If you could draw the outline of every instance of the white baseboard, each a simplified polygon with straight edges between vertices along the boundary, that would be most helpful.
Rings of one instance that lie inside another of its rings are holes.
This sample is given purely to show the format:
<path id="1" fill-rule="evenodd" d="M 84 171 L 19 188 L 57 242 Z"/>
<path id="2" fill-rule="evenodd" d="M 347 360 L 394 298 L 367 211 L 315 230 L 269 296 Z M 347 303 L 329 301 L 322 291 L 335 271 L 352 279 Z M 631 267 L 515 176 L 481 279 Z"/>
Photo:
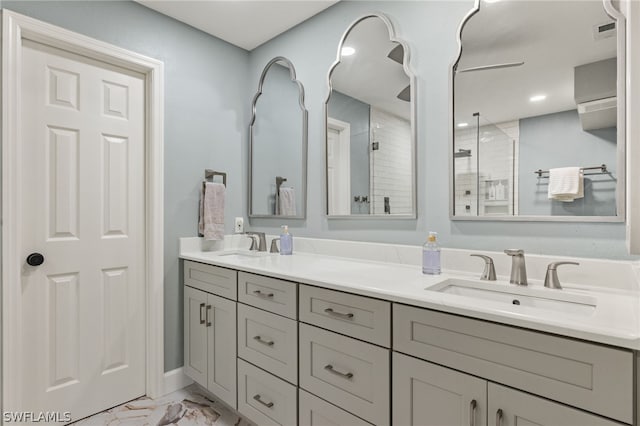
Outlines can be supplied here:
<path id="1" fill-rule="evenodd" d="M 186 376 L 184 373 L 183 367 L 181 367 L 164 373 L 164 395 L 174 392 L 192 384 L 193 380 Z"/>

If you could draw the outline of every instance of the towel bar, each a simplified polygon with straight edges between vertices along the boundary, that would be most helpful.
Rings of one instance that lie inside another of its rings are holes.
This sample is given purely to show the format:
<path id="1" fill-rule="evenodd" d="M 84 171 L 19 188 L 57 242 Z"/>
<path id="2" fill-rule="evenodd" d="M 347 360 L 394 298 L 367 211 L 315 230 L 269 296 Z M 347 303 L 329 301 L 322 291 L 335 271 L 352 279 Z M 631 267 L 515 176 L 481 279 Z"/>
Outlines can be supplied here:
<path id="1" fill-rule="evenodd" d="M 609 173 L 606 164 L 601 164 L 600 166 L 582 167 L 581 169 L 582 171 L 589 170 L 600 170 L 599 172 L 593 173 L 587 173 L 590 174 L 602 174 Z M 534 170 L 534 174 L 537 174 L 539 178 L 543 177 L 548 178 L 548 176 L 542 176 L 543 173 L 549 173 L 549 170 L 545 170 L 539 169 L 535 171 Z"/>
<path id="2" fill-rule="evenodd" d="M 223 185 L 226 186 L 227 178 L 226 180 L 227 176 L 226 172 L 220 172 L 209 169 L 205 169 L 205 181 L 208 181 L 213 182 L 214 176 L 221 176 L 223 180 Z"/>

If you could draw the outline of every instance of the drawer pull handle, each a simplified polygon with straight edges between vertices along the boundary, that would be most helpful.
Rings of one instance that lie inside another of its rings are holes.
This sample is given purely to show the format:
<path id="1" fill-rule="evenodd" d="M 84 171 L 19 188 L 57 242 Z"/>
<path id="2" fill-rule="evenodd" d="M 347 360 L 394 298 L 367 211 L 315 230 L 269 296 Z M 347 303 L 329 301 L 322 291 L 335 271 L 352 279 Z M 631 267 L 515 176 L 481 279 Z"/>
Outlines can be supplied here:
<path id="1" fill-rule="evenodd" d="M 333 316 L 346 319 L 353 319 L 354 315 L 353 313 L 342 313 L 334 311 L 332 308 L 327 308 L 323 311 L 326 313 Z"/>
<path id="2" fill-rule="evenodd" d="M 205 303 L 202 303 L 199 305 L 200 309 L 200 324 L 205 324 L 205 318 L 204 320 L 203 310 L 205 307 Z"/>
<path id="3" fill-rule="evenodd" d="M 352 379 L 354 375 L 354 374 L 350 372 L 346 373 L 343 373 L 339 371 L 335 370 L 333 366 L 329 364 L 324 367 L 324 369 L 334 374 L 347 379 Z"/>
<path id="4" fill-rule="evenodd" d="M 496 426 L 502 426 L 503 412 L 503 410 L 502 409 L 498 409 L 496 413 Z"/>
<path id="5" fill-rule="evenodd" d="M 470 426 L 475 426 L 476 422 L 475 423 L 476 412 L 477 402 L 475 399 L 470 402 L 470 410 L 469 414 L 470 418 Z"/>
<path id="6" fill-rule="evenodd" d="M 272 298 L 274 297 L 274 293 L 263 293 L 262 291 L 258 290 L 254 290 L 253 293 L 259 297 L 268 298 Z"/>
<path id="7" fill-rule="evenodd" d="M 212 305 L 207 305 L 206 310 L 206 327 L 210 327 L 212 324 L 212 322 L 210 320 L 210 314 L 212 307 Z"/>
<path id="8" fill-rule="evenodd" d="M 260 343 L 261 343 L 267 346 L 272 346 L 274 345 L 274 341 L 267 341 L 262 339 L 261 336 L 257 335 L 259 336 L 254 336 L 253 339 Z"/>
<path id="9" fill-rule="evenodd" d="M 275 405 L 274 404 L 273 402 L 269 402 L 267 403 L 262 400 L 260 394 L 257 394 L 253 396 L 253 398 L 254 400 L 267 407 L 267 408 L 271 408 Z"/>

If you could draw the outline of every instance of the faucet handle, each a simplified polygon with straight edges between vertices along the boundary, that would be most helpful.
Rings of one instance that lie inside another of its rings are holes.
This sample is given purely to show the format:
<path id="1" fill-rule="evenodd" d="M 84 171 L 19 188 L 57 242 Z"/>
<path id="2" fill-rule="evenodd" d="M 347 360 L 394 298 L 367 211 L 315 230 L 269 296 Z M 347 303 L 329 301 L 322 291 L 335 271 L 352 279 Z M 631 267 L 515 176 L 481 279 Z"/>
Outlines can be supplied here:
<path id="1" fill-rule="evenodd" d="M 483 280 L 496 281 L 496 274 L 493 259 L 489 256 L 477 254 L 472 254 L 469 256 L 482 258 L 485 262 L 485 266 L 480 279 Z"/>
<path id="2" fill-rule="evenodd" d="M 505 248 L 504 253 L 510 256 L 523 256 L 524 254 L 524 250 L 520 249 L 506 249 Z"/>
<path id="3" fill-rule="evenodd" d="M 280 241 L 280 238 L 273 238 L 271 242 L 270 251 L 270 253 L 279 253 L 277 242 Z"/>
<path id="4" fill-rule="evenodd" d="M 258 236 L 252 233 L 246 232 L 245 235 L 249 238 L 251 239 L 251 245 L 249 249 L 251 251 L 253 251 L 258 249 Z"/>
<path id="5" fill-rule="evenodd" d="M 565 261 L 559 262 L 553 262 L 548 265 L 547 271 L 545 277 L 544 286 L 548 288 L 562 289 L 557 273 L 557 267 L 564 264 L 579 265 L 579 262 Z"/>

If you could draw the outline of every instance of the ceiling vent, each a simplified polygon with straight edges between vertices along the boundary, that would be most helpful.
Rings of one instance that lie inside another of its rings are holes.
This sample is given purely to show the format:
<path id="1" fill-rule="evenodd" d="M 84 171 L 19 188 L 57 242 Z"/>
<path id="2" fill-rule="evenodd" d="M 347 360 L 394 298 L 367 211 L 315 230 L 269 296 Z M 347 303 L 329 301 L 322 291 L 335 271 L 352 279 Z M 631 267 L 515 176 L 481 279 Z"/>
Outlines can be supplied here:
<path id="1" fill-rule="evenodd" d="M 601 40 L 607 38 L 614 37 L 616 34 L 616 24 L 614 21 L 594 26 L 593 28 L 594 34 L 594 40 Z"/>
<path id="2" fill-rule="evenodd" d="M 611 127 L 615 127 L 617 122 L 617 85 L 616 81 L 617 71 L 617 58 L 608 59 L 590 63 L 575 67 L 574 82 L 574 95 L 583 130 L 592 130 Z"/>
<path id="3" fill-rule="evenodd" d="M 612 127 L 615 127 L 617 123 L 617 97 L 611 97 L 609 98 L 601 99 L 578 104 L 578 113 L 584 130 L 593 130 Z"/>

